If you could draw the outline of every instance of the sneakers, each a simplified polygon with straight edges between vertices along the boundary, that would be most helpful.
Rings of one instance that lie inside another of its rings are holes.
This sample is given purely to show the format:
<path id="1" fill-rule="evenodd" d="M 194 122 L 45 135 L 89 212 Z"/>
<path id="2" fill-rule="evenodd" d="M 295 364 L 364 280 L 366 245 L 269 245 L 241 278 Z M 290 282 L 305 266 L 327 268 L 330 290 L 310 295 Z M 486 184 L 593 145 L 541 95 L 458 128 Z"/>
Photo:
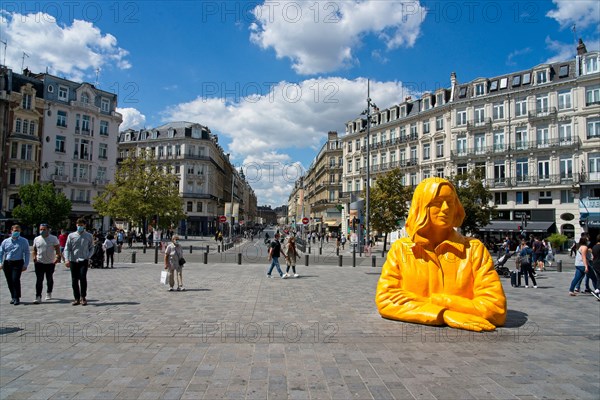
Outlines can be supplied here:
<path id="1" fill-rule="evenodd" d="M 580 290 L 576 288 L 575 290 L 574 288 L 574 292 L 576 293 L 579 293 L 580 291 Z"/>
<path id="2" fill-rule="evenodd" d="M 16 306 L 20 304 L 20 300 L 17 298 L 16 297 L 13 304 Z"/>
<path id="3" fill-rule="evenodd" d="M 167 290 L 170 292 L 174 291 L 173 287 L 171 287 Z"/>
<path id="4" fill-rule="evenodd" d="M 596 299 L 600 301 L 600 289 L 595 290 L 597 291 L 592 291 L 591 293 Z"/>
<path id="5" fill-rule="evenodd" d="M 47 293 L 45 299 L 46 301 L 51 300 L 52 300 L 52 295 L 51 293 Z"/>
<path id="6" fill-rule="evenodd" d="M 589 289 L 584 289 L 586 290 L 582 293 L 591 293 L 593 292 Z"/>
<path id="7" fill-rule="evenodd" d="M 176 290 L 177 291 L 181 291 L 181 287 L 179 285 Z"/>
<path id="8" fill-rule="evenodd" d="M 576 296 L 576 293 L 574 292 L 569 292 L 569 295 L 572 296 Z"/>
<path id="9" fill-rule="evenodd" d="M 530 286 L 526 285 L 525 284 L 525 288 L 528 288 Z"/>
<path id="10" fill-rule="evenodd" d="M 181 291 L 185 291 L 185 290 L 184 286 L 181 286 Z"/>
<path id="11" fill-rule="evenodd" d="M 300 275 L 296 273 L 292 276 L 294 276 L 294 278 L 298 278 L 299 276 Z"/>
<path id="12" fill-rule="evenodd" d="M 271 278 L 273 277 L 269 274 L 265 275 L 268 277 L 266 278 Z"/>
<path id="13" fill-rule="evenodd" d="M 534 285 L 533 288 L 537 288 L 537 285 Z"/>
<path id="14" fill-rule="evenodd" d="M 280 278 L 284 279 L 288 278 L 289 275 L 287 273 L 280 276 L 282 277 Z"/>
<path id="15" fill-rule="evenodd" d="M 81 302 L 82 306 L 86 306 L 88 304 L 86 299 L 84 298 L 83 297 Z"/>
<path id="16" fill-rule="evenodd" d="M 70 303 L 74 306 L 75 306 L 80 304 L 80 300 L 75 300 Z"/>
<path id="17" fill-rule="evenodd" d="M 35 301 L 34 299 L 33 304 L 40 304 L 41 302 L 41 296 L 36 296 Z"/>
<path id="18" fill-rule="evenodd" d="M 13 297 L 10 302 L 10 304 L 14 304 L 15 303 L 15 299 Z"/>

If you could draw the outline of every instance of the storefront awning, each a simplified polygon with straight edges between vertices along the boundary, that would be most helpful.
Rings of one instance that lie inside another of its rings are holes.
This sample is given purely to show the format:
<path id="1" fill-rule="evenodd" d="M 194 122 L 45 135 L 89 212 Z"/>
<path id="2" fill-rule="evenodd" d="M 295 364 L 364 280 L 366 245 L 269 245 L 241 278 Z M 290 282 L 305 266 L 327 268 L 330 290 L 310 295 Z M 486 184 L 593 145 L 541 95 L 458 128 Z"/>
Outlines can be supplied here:
<path id="1" fill-rule="evenodd" d="M 492 221 L 486 226 L 479 229 L 480 232 L 511 232 L 520 233 L 518 227 L 522 225 L 521 221 Z M 555 230 L 555 221 L 527 221 L 527 226 L 523 229 L 528 233 L 546 233 L 552 230 Z"/>
<path id="2" fill-rule="evenodd" d="M 325 221 L 324 224 L 331 227 L 335 226 L 339 226 L 340 224 L 341 223 L 335 220 L 331 220 L 329 221 Z"/>

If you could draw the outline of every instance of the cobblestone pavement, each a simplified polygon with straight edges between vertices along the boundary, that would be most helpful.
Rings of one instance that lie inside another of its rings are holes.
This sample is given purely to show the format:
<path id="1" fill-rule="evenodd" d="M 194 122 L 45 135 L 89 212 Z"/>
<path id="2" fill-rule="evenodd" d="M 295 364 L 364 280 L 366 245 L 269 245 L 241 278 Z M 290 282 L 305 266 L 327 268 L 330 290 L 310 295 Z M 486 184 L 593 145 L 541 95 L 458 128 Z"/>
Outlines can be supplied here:
<path id="1" fill-rule="evenodd" d="M 70 273 L 61 265 L 55 274 L 54 300 L 33 305 L 35 278 L 32 268 L 22 276 L 22 305 L 12 306 L 5 281 L 0 284 L 0 399 L 460 399 L 600 399 L 600 302 L 590 295 L 568 296 L 568 286 L 573 276 L 572 259 L 565 258 L 563 272 L 539 272 L 538 289 L 512 288 L 507 278 L 503 278 L 509 309 L 507 325 L 491 333 L 478 334 L 446 328 L 426 327 L 381 319 L 374 304 L 375 287 L 381 270 L 381 259 L 375 269 L 364 256 L 354 269 L 345 257 L 343 267 L 338 267 L 333 256 L 319 258 L 313 254 L 308 267 L 298 263 L 299 279 L 266 278 L 267 261 L 260 247 L 243 252 L 242 265 L 236 263 L 237 248 L 220 255 L 213 253 L 214 242 L 195 241 L 184 272 L 186 292 L 169 292 L 159 282 L 162 263 L 154 264 L 154 252 L 136 250 L 136 264 L 131 264 L 131 249 L 118 254 L 114 269 L 89 270 L 88 306 L 71 306 Z M 207 265 L 200 250 L 207 244 L 213 246 Z"/>

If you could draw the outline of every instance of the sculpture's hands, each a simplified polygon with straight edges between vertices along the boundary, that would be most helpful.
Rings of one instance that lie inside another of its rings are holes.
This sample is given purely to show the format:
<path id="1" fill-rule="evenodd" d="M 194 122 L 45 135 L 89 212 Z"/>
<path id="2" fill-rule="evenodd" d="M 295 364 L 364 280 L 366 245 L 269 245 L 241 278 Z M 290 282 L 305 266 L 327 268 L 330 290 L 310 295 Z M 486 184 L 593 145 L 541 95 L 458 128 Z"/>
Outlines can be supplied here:
<path id="1" fill-rule="evenodd" d="M 474 315 L 461 313 L 456 311 L 446 310 L 443 315 L 444 322 L 449 326 L 455 328 L 473 331 L 477 332 L 486 331 L 493 331 L 496 327 L 484 318 Z"/>

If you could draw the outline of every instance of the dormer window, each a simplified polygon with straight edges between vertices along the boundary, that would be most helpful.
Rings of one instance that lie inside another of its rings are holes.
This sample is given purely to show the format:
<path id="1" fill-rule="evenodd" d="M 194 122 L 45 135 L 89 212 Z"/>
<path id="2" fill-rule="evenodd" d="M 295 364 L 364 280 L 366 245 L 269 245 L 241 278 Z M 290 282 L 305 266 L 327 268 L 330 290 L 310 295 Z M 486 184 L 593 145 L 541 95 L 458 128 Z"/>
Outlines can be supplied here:
<path id="1" fill-rule="evenodd" d="M 104 112 L 108 113 L 110 109 L 110 102 L 108 99 L 102 98 L 101 103 L 101 111 Z"/>
<path id="2" fill-rule="evenodd" d="M 567 77 L 569 74 L 569 65 L 562 65 L 564 66 L 560 66 L 559 73 L 559 78 Z"/>
<path id="3" fill-rule="evenodd" d="M 480 83 L 475 85 L 475 96 L 482 96 L 486 94 L 485 87 L 485 83 Z"/>
<path id="4" fill-rule="evenodd" d="M 130 133 L 126 133 L 125 135 L 125 139 L 124 139 L 125 141 L 129 141 L 131 140 L 131 136 Z"/>
<path id="5" fill-rule="evenodd" d="M 498 80 L 493 80 L 490 85 L 490 91 L 494 91 L 498 90 Z"/>
<path id="6" fill-rule="evenodd" d="M 531 82 L 531 74 L 532 73 L 528 72 L 522 75 L 522 84 L 525 85 L 530 84 Z"/>
<path id="7" fill-rule="evenodd" d="M 87 93 L 83 93 L 81 96 L 81 102 L 85 104 L 89 104 L 89 97 Z"/>
<path id="8" fill-rule="evenodd" d="M 423 99 L 423 110 L 427 110 L 431 108 L 430 102 L 430 98 L 428 97 L 427 97 Z"/>
<path id="9" fill-rule="evenodd" d="M 521 76 L 519 75 L 514 75 L 512 81 L 512 85 L 513 87 L 520 86 L 521 84 Z"/>
<path id="10" fill-rule="evenodd" d="M 63 86 L 59 86 L 58 93 L 58 99 L 62 101 L 67 101 L 68 99 L 69 90 L 68 87 Z"/>
<path id="11" fill-rule="evenodd" d="M 536 84 L 542 84 L 547 82 L 548 80 L 547 71 L 545 70 L 541 71 L 537 71 L 536 74 Z"/>
<path id="12" fill-rule="evenodd" d="M 172 138 L 174 137 L 174 133 L 175 133 L 174 129 L 170 128 L 167 133 L 168 133 L 168 138 Z"/>
<path id="13" fill-rule="evenodd" d="M 440 93 L 436 95 L 436 106 L 440 106 L 444 104 L 444 94 L 442 93 Z"/>
<path id="14" fill-rule="evenodd" d="M 463 87 L 461 87 L 459 91 L 459 98 L 465 98 L 467 94 L 467 87 L 465 86 Z"/>
<path id="15" fill-rule="evenodd" d="M 152 131 L 151 136 L 152 139 L 157 139 L 158 137 L 158 132 L 156 131 Z"/>
<path id="16" fill-rule="evenodd" d="M 506 89 L 508 85 L 508 78 L 505 77 L 500 79 L 500 89 Z"/>
<path id="17" fill-rule="evenodd" d="M 403 118 L 401 117 L 406 117 L 406 106 L 402 106 L 401 108 L 400 106 L 400 117 Z"/>
<path id="18" fill-rule="evenodd" d="M 586 74 L 596 73 L 600 71 L 599 66 L 598 57 L 597 53 L 592 55 L 588 55 L 584 61 L 584 69 L 583 73 Z"/>

